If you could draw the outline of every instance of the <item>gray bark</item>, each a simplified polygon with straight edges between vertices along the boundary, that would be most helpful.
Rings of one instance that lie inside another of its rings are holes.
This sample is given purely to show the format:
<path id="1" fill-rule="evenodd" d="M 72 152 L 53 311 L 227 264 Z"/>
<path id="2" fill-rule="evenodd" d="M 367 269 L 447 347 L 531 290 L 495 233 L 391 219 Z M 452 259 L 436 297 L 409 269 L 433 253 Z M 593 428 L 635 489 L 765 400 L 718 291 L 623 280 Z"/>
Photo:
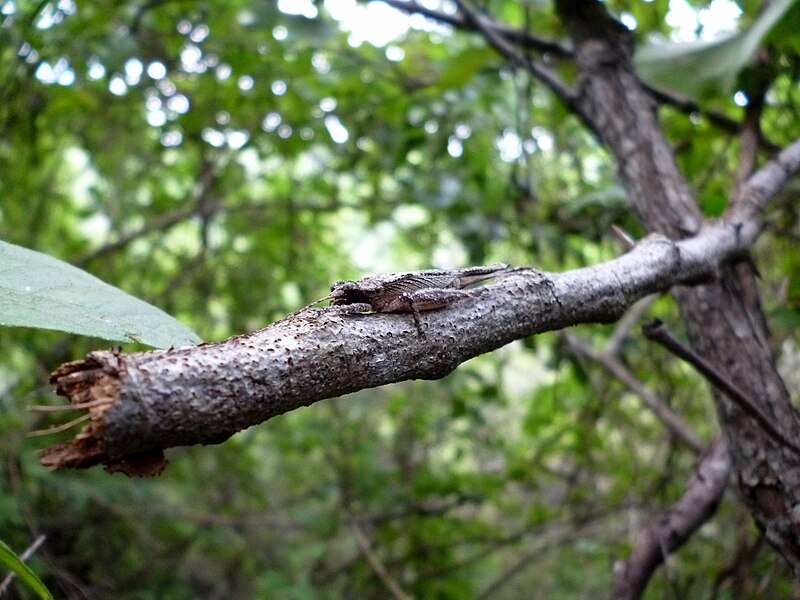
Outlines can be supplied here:
<path id="1" fill-rule="evenodd" d="M 631 63 L 632 35 L 609 16 L 599 2 L 583 0 L 557 0 L 558 13 L 571 33 L 579 75 L 578 104 L 581 114 L 594 127 L 615 157 L 620 178 L 627 190 L 629 202 L 647 229 L 677 238 L 694 234 L 701 226 L 699 208 L 677 166 L 655 116 L 655 104 L 635 76 Z M 677 288 L 674 294 L 689 330 L 694 348 L 725 374 L 740 391 L 750 398 L 794 439 L 800 439 L 800 420 L 776 367 L 767 343 L 768 335 L 750 263 L 745 261 L 721 267 L 717 280 L 698 286 Z M 795 453 L 777 444 L 750 418 L 718 391 L 714 394 L 721 428 L 727 440 L 741 495 L 764 534 L 800 576 L 800 521 L 796 516 L 800 509 L 800 463 Z M 757 232 L 761 223 L 752 208 L 761 206 L 776 188 L 766 183 L 768 176 L 760 174 L 748 183 L 734 201 L 728 216 L 749 213 L 752 218 L 741 223 L 748 228 L 748 236 Z M 779 162 L 774 168 L 776 179 L 783 182 L 788 171 Z"/>
<path id="2" fill-rule="evenodd" d="M 444 309 L 420 313 L 425 338 L 418 335 L 412 315 L 384 313 L 349 315 L 325 309 L 308 309 L 258 331 L 216 343 L 161 351 L 125 354 L 114 351 L 92 352 L 85 360 L 65 364 L 52 376 L 58 392 L 89 411 L 90 426 L 73 440 L 47 449 L 41 460 L 50 467 L 83 467 L 101 463 L 134 474 L 150 474 L 162 465 L 161 450 L 172 446 L 220 443 L 238 431 L 302 406 L 362 389 L 410 379 L 433 379 L 442 377 L 468 359 L 530 335 L 582 323 L 615 321 L 639 298 L 674 286 L 716 277 L 722 262 L 741 255 L 744 250 L 739 225 L 720 222 L 706 227 L 702 235 L 675 243 L 660 235 L 650 236 L 614 261 L 563 273 L 544 273 L 533 270 L 516 271 L 493 283 L 469 291 L 466 298 Z"/>

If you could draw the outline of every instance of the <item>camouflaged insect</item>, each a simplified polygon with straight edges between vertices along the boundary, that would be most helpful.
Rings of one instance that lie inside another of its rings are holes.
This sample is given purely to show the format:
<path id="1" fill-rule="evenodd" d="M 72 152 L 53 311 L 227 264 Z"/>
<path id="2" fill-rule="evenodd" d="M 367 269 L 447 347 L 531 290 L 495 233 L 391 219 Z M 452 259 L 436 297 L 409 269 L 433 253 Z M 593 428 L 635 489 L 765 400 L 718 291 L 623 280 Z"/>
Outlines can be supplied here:
<path id="1" fill-rule="evenodd" d="M 420 312 L 442 308 L 469 295 L 462 289 L 468 286 L 510 272 L 509 266 L 503 263 L 496 263 L 490 265 L 448 270 L 435 269 L 369 276 L 357 281 L 347 280 L 338 282 L 332 286 L 330 294 L 314 303 L 330 299 L 332 307 L 347 314 L 376 312 L 389 313 L 412 313 L 419 333 L 423 335 L 420 323 Z"/>

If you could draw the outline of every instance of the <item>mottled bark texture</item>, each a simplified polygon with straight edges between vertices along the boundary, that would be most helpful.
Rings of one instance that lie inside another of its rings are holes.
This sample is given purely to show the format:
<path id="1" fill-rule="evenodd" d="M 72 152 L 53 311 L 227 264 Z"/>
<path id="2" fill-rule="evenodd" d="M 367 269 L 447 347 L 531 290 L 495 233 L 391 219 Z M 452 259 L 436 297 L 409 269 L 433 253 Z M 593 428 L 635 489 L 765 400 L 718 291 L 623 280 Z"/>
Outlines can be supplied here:
<path id="1" fill-rule="evenodd" d="M 73 440 L 46 449 L 41 459 L 47 467 L 85 467 L 103 463 L 106 468 L 139 475 L 154 474 L 163 464 L 162 450 L 171 446 L 219 443 L 241 430 L 274 416 L 323 399 L 407 379 L 434 379 L 444 376 L 465 360 L 532 334 L 587 322 L 610 322 L 619 318 L 638 298 L 690 281 L 713 277 L 721 261 L 740 252 L 736 229 L 721 222 L 700 237 L 675 243 L 660 235 L 650 236 L 619 258 L 595 266 L 562 273 L 543 273 L 530 269 L 511 272 L 494 283 L 470 290 L 467 297 L 444 309 L 422 312 L 419 319 L 425 337 L 418 335 L 413 315 L 385 313 L 350 315 L 327 309 L 308 309 L 254 333 L 235 337 L 218 343 L 161 351 L 125 354 L 114 351 L 92 352 L 86 359 L 63 365 L 51 376 L 58 392 L 90 415 L 90 425 Z"/>
<path id="2" fill-rule="evenodd" d="M 580 113 L 590 122 L 615 157 L 620 178 L 625 187 L 632 207 L 647 229 L 677 239 L 697 232 L 700 226 L 700 210 L 677 166 L 655 115 L 656 107 L 634 74 L 631 62 L 632 35 L 609 16 L 601 3 L 590 0 L 556 0 L 557 11 L 572 37 L 578 72 L 578 98 Z M 716 281 L 691 287 L 679 287 L 673 292 L 691 335 L 693 346 L 778 423 L 789 437 L 800 440 L 800 421 L 777 370 L 767 342 L 767 331 L 750 263 L 744 261 L 722 266 Z M 728 443 L 741 495 L 759 527 L 800 576 L 800 462 L 793 452 L 776 444 L 757 424 L 722 394 L 715 393 L 720 425 Z M 736 202 L 758 203 L 747 194 L 759 195 L 757 186 L 750 185 Z M 730 214 L 743 210 L 734 203 Z"/>

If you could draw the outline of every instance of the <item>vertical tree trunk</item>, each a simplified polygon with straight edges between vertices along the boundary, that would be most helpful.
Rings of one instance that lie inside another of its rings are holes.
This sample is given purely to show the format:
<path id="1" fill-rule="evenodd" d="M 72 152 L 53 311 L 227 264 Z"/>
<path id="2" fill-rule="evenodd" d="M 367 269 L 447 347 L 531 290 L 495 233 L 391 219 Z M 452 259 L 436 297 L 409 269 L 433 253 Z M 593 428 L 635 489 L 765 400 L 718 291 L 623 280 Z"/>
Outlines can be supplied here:
<path id="1" fill-rule="evenodd" d="M 593 0 L 556 0 L 557 11 L 572 36 L 578 70 L 578 107 L 583 118 L 597 131 L 613 155 L 632 208 L 647 229 L 678 239 L 695 233 L 701 225 L 701 212 L 684 177 L 680 174 L 670 148 L 657 121 L 656 105 L 637 79 L 631 64 L 632 38 L 630 32 L 609 16 L 602 4 Z M 695 348 L 780 425 L 789 437 L 800 439 L 800 421 L 778 372 L 767 343 L 767 329 L 758 298 L 753 271 L 749 263 L 744 262 L 724 268 L 716 282 L 680 289 L 673 291 Z M 757 424 L 719 392 L 714 393 L 720 425 L 728 441 L 741 494 L 760 529 L 800 576 L 800 459 L 791 449 L 779 447 Z"/>

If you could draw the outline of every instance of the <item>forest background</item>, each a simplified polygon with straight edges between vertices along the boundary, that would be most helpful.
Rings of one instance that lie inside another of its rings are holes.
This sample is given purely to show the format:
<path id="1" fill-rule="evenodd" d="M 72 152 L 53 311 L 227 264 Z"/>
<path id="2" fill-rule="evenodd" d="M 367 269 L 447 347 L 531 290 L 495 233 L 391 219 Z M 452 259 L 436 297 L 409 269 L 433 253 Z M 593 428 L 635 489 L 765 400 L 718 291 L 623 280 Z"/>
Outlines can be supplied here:
<path id="1" fill-rule="evenodd" d="M 258 329 L 326 294 L 333 282 L 377 272 L 504 262 L 562 272 L 607 261 L 629 249 L 612 231 L 616 225 L 638 240 L 649 231 L 636 217 L 609 149 L 531 64 L 534 56 L 569 82 L 576 77 L 561 13 L 548 2 L 404 3 L 299 0 L 208 2 L 32 2 L 0 1 L 0 238 L 60 258 L 168 312 L 210 342 Z M 35 329 L 0 328 L 0 538 L 20 555 L 42 533 L 46 539 L 27 562 L 57 597 L 92 598 L 411 598 L 574 598 L 609 594 L 642 529 L 685 496 L 697 463 L 721 432 L 710 388 L 694 370 L 642 336 L 639 326 L 657 316 L 681 339 L 689 337 L 672 296 L 645 298 L 615 324 L 589 325 L 528 337 L 469 361 L 440 381 L 411 381 L 326 400 L 248 429 L 218 446 L 172 448 L 165 472 L 155 479 L 130 479 L 97 469 L 49 472 L 40 465 L 35 451 L 76 432 L 33 438 L 28 433 L 65 419 L 28 409 L 57 402 L 47 378 L 58 365 L 110 345 L 104 340 Z M 636 64 L 660 106 L 659 122 L 705 217 L 723 215 L 737 186 L 800 135 L 799 37 L 795 2 L 613 1 L 603 3 L 642 49 Z M 685 544 L 651 575 L 648 597 L 789 597 L 798 591 L 784 558 L 766 541 L 732 483 Z M 752 252 L 776 363 L 793 397 L 800 386 L 797 181 L 789 182 L 767 207 L 765 232 Z M 514 30 L 532 34 L 521 63 L 502 43 Z M 10 597 L 31 595 L 14 583 Z M 125 353 L 147 347 L 125 343 Z"/>

